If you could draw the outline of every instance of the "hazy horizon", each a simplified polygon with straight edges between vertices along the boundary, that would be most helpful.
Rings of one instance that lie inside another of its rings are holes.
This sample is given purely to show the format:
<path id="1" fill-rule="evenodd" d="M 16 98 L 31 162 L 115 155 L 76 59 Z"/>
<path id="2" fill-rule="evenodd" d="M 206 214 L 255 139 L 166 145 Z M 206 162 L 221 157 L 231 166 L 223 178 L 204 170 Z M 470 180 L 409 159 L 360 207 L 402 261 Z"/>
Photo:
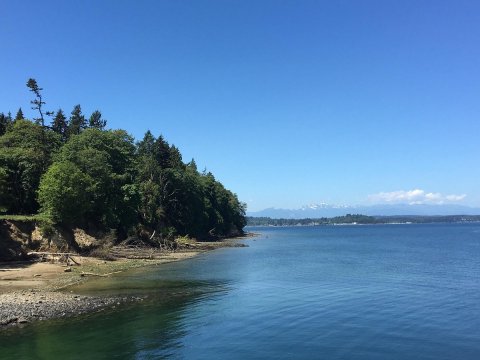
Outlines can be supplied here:
<path id="1" fill-rule="evenodd" d="M 247 209 L 247 216 L 297 219 L 343 216 L 349 214 L 358 214 L 372 216 L 440 216 L 463 215 L 480 215 L 480 207 L 474 207 L 458 204 L 438 204 L 398 203 L 394 204 L 390 203 L 363 204 L 327 204 L 311 204 L 293 208 L 281 208 L 271 207 L 258 210 L 251 210 Z"/>

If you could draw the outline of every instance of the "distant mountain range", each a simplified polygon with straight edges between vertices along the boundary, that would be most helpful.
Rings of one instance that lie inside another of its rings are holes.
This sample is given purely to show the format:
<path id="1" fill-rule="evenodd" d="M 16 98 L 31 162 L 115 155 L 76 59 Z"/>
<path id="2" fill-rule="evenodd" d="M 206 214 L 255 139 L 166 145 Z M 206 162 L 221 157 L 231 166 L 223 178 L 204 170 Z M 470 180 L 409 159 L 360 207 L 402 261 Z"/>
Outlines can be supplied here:
<path id="1" fill-rule="evenodd" d="M 247 212 L 247 216 L 262 217 L 293 219 L 316 218 L 342 216 L 348 214 L 359 214 L 373 216 L 419 215 L 422 216 L 443 215 L 480 215 L 480 208 L 475 208 L 466 206 L 451 204 L 436 205 L 420 204 L 383 204 L 367 206 L 353 206 L 331 205 L 323 203 L 304 206 L 299 209 L 286 209 L 268 208 L 260 211 L 252 212 Z"/>

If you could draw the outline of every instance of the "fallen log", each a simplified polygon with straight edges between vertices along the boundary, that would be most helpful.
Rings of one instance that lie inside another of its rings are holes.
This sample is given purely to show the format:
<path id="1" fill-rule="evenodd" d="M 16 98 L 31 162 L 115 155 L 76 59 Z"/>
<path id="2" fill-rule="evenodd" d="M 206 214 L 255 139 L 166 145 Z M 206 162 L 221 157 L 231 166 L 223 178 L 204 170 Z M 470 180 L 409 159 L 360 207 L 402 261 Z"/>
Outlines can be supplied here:
<path id="1" fill-rule="evenodd" d="M 86 276 L 90 276 L 105 277 L 109 276 L 113 274 L 119 273 L 122 271 L 117 271 L 113 272 L 104 274 L 100 274 L 88 272 L 81 272 L 80 276 L 82 277 Z"/>
<path id="2" fill-rule="evenodd" d="M 70 255 L 71 253 L 53 252 L 37 252 L 31 251 L 33 252 L 28 252 L 27 255 L 59 255 L 57 256 L 64 255 Z"/>
<path id="3" fill-rule="evenodd" d="M 81 266 L 79 265 L 81 264 L 74 260 L 74 259 L 70 254 L 67 258 L 66 263 L 67 261 L 67 265 L 68 265 L 68 261 L 70 261 L 79 266 Z"/>
<path id="4" fill-rule="evenodd" d="M 61 262 L 65 262 L 68 266 L 70 261 L 76 265 L 81 265 L 72 257 L 72 253 L 64 252 L 35 252 L 31 251 L 33 252 L 28 252 L 27 256 L 28 255 L 35 255 L 41 257 L 41 261 L 45 260 L 45 257 L 50 256 L 52 257 L 52 261 L 53 261 L 57 260 L 54 258 L 58 257 L 58 261 Z"/>

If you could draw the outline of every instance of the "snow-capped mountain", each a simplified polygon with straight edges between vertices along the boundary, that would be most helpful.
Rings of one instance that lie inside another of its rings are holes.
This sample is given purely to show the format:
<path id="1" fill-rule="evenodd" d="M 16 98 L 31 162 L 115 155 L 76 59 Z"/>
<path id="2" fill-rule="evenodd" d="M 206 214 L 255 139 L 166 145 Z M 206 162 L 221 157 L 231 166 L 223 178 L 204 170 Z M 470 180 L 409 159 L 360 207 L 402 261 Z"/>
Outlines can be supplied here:
<path id="1" fill-rule="evenodd" d="M 298 209 L 288 209 L 268 208 L 260 211 L 252 212 L 247 212 L 247 216 L 278 218 L 289 218 L 293 219 L 308 218 L 316 218 L 342 216 L 348 214 L 360 214 L 374 216 L 414 215 L 480 215 L 480 208 L 476 208 L 465 206 L 448 204 L 438 205 L 416 204 L 392 204 L 384 205 L 384 204 L 365 206 L 361 205 L 356 206 L 342 205 L 333 205 L 322 203 L 320 204 L 312 204 L 303 206 Z"/>
<path id="2" fill-rule="evenodd" d="M 299 209 L 305 211 L 305 210 L 309 210 L 328 209 L 340 209 L 349 208 L 349 206 L 341 205 L 334 205 L 325 203 L 322 203 L 318 204 L 312 204 L 303 206 Z"/>

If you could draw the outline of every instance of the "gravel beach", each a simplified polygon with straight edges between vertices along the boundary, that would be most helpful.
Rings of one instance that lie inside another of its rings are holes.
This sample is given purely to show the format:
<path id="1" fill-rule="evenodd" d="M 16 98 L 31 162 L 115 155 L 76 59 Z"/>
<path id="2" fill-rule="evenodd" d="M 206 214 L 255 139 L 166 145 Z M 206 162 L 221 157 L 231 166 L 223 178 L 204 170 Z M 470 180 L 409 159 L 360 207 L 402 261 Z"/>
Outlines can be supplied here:
<path id="1" fill-rule="evenodd" d="M 148 252 L 150 258 L 119 258 L 113 262 L 91 257 L 74 256 L 77 266 L 68 266 L 59 263 L 41 262 L 0 263 L 0 331 L 8 327 L 44 320 L 67 317 L 98 311 L 103 309 L 115 307 L 124 303 L 143 300 L 143 298 L 135 296 L 111 296 L 99 297 L 76 294 L 68 290 L 70 286 L 97 276 L 113 276 L 117 273 L 140 267 L 160 265 L 166 263 L 187 259 L 203 252 L 223 247 L 241 247 L 246 245 L 238 242 L 225 240 L 218 242 L 205 242 L 189 244 L 188 248 L 180 251 L 172 252 Z M 250 233 L 248 237 L 254 236 Z"/>
<path id="2" fill-rule="evenodd" d="M 132 296 L 87 296 L 73 293 L 68 290 L 69 286 L 89 279 L 96 276 L 109 276 L 122 271 L 150 265 L 156 265 L 186 259 L 194 256 L 199 253 L 190 251 L 163 254 L 162 258 L 150 260 L 140 259 L 121 259 L 114 261 L 107 261 L 79 256 L 74 258 L 82 265 L 78 266 L 68 267 L 61 264 L 43 263 L 32 263 L 0 264 L 0 330 L 13 326 L 43 320 L 68 317 L 102 310 L 107 308 L 111 308 L 127 302 L 142 301 L 142 297 Z"/>
<path id="3" fill-rule="evenodd" d="M 0 329 L 9 326 L 20 324 L 29 323 L 34 321 L 67 317 L 101 310 L 108 307 L 114 307 L 126 302 L 142 300 L 138 297 L 97 297 L 85 296 L 60 292 L 33 290 L 0 294 Z"/>

